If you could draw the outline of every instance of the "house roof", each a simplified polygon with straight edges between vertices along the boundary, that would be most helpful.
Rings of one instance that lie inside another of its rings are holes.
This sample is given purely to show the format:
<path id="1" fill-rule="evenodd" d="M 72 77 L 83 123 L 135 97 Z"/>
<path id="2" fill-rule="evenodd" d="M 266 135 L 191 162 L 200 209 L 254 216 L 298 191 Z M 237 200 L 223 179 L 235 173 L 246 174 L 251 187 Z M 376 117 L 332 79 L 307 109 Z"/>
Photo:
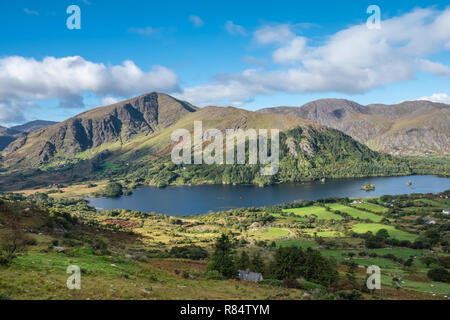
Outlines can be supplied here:
<path id="1" fill-rule="evenodd" d="M 255 282 L 264 280 L 263 279 L 263 277 L 261 273 L 259 273 L 243 270 L 239 270 L 239 278 L 242 280 L 246 281 L 250 281 Z"/>

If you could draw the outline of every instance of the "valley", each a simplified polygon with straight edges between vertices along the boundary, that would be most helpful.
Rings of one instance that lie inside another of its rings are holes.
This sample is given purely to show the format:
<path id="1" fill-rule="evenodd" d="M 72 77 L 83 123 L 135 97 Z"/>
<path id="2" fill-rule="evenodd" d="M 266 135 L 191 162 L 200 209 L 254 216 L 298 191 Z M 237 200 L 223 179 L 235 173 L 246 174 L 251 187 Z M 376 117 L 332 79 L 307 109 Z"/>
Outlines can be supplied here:
<path id="1" fill-rule="evenodd" d="M 19 227 L 24 230 L 20 238 L 27 239 L 24 247 L 9 260 L 0 255 L 0 298 L 5 299 L 287 299 L 448 299 L 450 292 L 449 278 L 435 278 L 430 270 L 448 268 L 449 250 L 449 216 L 442 212 L 450 206 L 449 191 L 436 194 L 420 194 L 374 197 L 365 199 L 331 198 L 314 201 L 303 201 L 272 207 L 236 209 L 186 217 L 171 217 L 167 215 L 127 210 L 109 210 L 98 212 L 85 201 L 63 199 L 40 193 L 25 197 L 17 194 L 2 194 L 0 205 L 1 238 L 4 242 L 10 228 Z M 293 284 L 284 279 L 290 275 L 280 275 L 271 261 L 287 250 L 299 250 L 305 254 L 319 254 L 336 273 L 329 281 L 312 274 L 297 276 L 299 280 Z M 264 281 L 256 283 L 225 277 L 210 269 L 215 244 L 222 234 L 230 235 L 233 261 L 238 269 L 247 267 L 264 275 Z M 366 268 L 374 264 L 381 268 L 381 290 L 369 291 L 365 288 Z M 81 290 L 66 290 L 66 269 L 70 264 L 81 267 Z M 18 218 L 14 223 L 10 218 L 12 213 Z M 262 262 L 256 264 L 257 255 Z M 424 223 L 431 219 L 435 224 Z"/>

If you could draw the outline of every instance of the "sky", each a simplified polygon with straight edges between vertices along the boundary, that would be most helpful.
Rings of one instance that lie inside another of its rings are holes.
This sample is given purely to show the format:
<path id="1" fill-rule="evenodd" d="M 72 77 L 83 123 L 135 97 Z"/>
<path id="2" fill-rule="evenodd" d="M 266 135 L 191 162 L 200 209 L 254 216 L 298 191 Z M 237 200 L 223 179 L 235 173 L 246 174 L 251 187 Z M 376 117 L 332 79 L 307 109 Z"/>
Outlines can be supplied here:
<path id="1" fill-rule="evenodd" d="M 253 0 L 129 1 L 85 0 L 17 0 L 0 2 L 0 125 L 9 126 L 37 119 L 60 121 L 92 108 L 109 104 L 147 92 L 163 92 L 201 107 L 211 105 L 241 107 L 250 110 L 278 106 L 300 106 L 310 101 L 325 98 L 344 98 L 363 104 L 380 103 L 391 104 L 420 99 L 450 103 L 450 7 L 447 1 L 373 0 L 323 1 Z M 372 4 L 378 6 L 380 13 L 379 25 L 375 19 L 376 11 L 367 11 Z M 77 12 L 69 9 L 73 5 L 78 5 L 80 16 L 74 16 Z"/>

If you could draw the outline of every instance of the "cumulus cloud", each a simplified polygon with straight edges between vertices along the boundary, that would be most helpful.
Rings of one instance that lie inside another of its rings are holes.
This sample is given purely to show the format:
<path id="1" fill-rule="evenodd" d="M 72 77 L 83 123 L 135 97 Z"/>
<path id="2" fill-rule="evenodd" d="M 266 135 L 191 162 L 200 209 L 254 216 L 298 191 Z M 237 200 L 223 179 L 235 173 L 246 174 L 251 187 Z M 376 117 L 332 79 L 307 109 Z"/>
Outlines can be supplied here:
<path id="1" fill-rule="evenodd" d="M 418 99 L 416 100 L 424 100 L 441 103 L 450 104 L 450 97 L 448 94 L 444 93 L 436 93 L 429 96 L 425 96 Z"/>
<path id="2" fill-rule="evenodd" d="M 133 61 L 128 60 L 119 65 L 107 66 L 101 63 L 96 63 L 88 61 L 79 56 L 58 58 L 49 57 L 39 60 L 17 56 L 0 58 L 0 122 L 19 122 L 28 108 L 35 103 L 31 101 L 55 99 L 59 102 L 59 108 L 84 108 L 83 96 L 87 93 L 92 93 L 100 98 L 105 97 L 105 101 L 111 102 L 112 98 L 108 96 L 129 97 L 143 92 L 158 91 L 172 93 L 180 90 L 178 84 L 178 76 L 171 70 L 162 66 L 155 65 L 147 71 L 143 71 Z"/>
<path id="3" fill-rule="evenodd" d="M 47 57 L 40 61 L 34 59 L 17 56 L 12 56 L 0 59 L 0 99 L 61 99 L 61 106 L 73 107 L 82 103 L 81 97 L 84 93 L 89 92 L 103 96 L 109 94 L 126 97 L 140 92 L 157 91 L 173 92 L 178 90 L 178 76 L 171 70 L 161 66 L 154 66 L 148 71 L 143 71 L 130 60 L 125 61 L 120 65 L 105 66 L 101 63 L 96 63 L 88 61 L 79 56 L 59 58 Z"/>
<path id="4" fill-rule="evenodd" d="M 21 123 L 26 121 L 25 112 L 28 108 L 37 107 L 37 105 L 31 102 L 11 100 L 0 100 L 0 123 L 3 124 L 17 123 Z"/>
<path id="5" fill-rule="evenodd" d="M 204 26 L 204 24 L 203 20 L 199 17 L 194 15 L 190 15 L 189 18 L 189 20 L 195 28 L 198 28 Z"/>
<path id="6" fill-rule="evenodd" d="M 288 45 L 280 48 L 276 50 L 273 54 L 273 60 L 275 63 L 286 64 L 290 64 L 298 62 L 302 60 L 304 56 L 304 51 L 305 53 L 307 39 L 303 37 L 295 37 Z"/>
<path id="7" fill-rule="evenodd" d="M 225 28 L 230 35 L 239 35 L 244 36 L 247 34 L 246 29 L 242 26 L 236 24 L 231 21 L 227 21 L 225 25 Z"/>
<path id="8" fill-rule="evenodd" d="M 119 102 L 119 99 L 116 98 L 111 96 L 105 96 L 107 97 L 103 97 L 100 101 L 100 104 L 103 106 L 115 104 L 115 103 Z"/>
<path id="9" fill-rule="evenodd" d="M 418 61 L 418 68 L 419 70 L 431 73 L 435 75 L 442 76 L 450 76 L 450 68 L 447 66 L 437 62 L 433 62 L 425 59 L 421 59 L 419 60 Z"/>
<path id="10" fill-rule="evenodd" d="M 438 62 L 427 60 L 429 56 L 449 49 L 450 29 L 450 7 L 442 11 L 431 9 L 417 9 L 403 15 L 382 21 L 381 30 L 369 30 L 365 24 L 352 26 L 329 36 L 325 42 L 318 45 L 309 45 L 309 40 L 296 34 L 291 24 L 264 25 L 253 33 L 256 44 L 275 46 L 271 59 L 278 67 L 269 71 L 249 69 L 237 74 L 219 75 L 207 84 L 187 88 L 178 96 L 201 106 L 216 101 L 238 105 L 252 100 L 256 94 L 315 92 L 337 92 L 349 94 L 361 93 L 393 83 L 413 79 L 415 74 L 419 70 L 443 76 L 448 76 L 448 67 Z"/>

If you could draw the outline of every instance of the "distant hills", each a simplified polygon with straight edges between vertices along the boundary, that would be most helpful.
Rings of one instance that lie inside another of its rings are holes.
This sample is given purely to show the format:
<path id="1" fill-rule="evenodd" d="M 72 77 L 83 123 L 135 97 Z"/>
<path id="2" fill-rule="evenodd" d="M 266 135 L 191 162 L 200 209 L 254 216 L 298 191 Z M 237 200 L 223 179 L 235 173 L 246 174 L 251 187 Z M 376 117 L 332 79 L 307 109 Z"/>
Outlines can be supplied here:
<path id="1" fill-rule="evenodd" d="M 410 156 L 436 155 L 445 156 L 450 154 L 450 105 L 425 101 L 410 101 L 395 105 L 389 105 L 375 104 L 364 106 L 352 101 L 341 99 L 323 99 L 308 103 L 300 107 L 278 107 L 259 110 L 260 113 L 269 113 L 293 115 L 303 119 L 307 119 L 323 125 L 337 129 L 349 135 L 358 141 L 365 144 L 375 150 L 393 155 Z"/>
<path id="2" fill-rule="evenodd" d="M 13 141 L 20 137 L 24 137 L 26 135 L 43 128 L 46 128 L 57 123 L 58 122 L 39 120 L 34 120 L 36 121 L 31 121 L 21 125 L 15 126 L 8 128 L 0 126 L 0 151 L 7 147 Z"/>
<path id="3" fill-rule="evenodd" d="M 46 185 L 51 181 L 55 183 L 105 179 L 120 179 L 131 186 L 146 184 L 162 186 L 172 184 L 220 183 L 230 184 L 255 184 L 262 185 L 280 182 L 313 180 L 329 177 L 346 177 L 409 174 L 413 172 L 406 162 L 371 150 L 342 132 L 294 115 L 254 112 L 232 107 L 214 107 L 198 108 L 187 102 L 179 100 L 165 94 L 153 92 L 115 104 L 90 110 L 64 121 L 20 137 L 8 145 L 0 154 L 1 160 L 0 189 L 18 189 Z M 203 130 L 210 128 L 224 129 L 267 129 L 276 128 L 281 130 L 280 145 L 280 172 L 275 176 L 259 176 L 259 165 L 229 165 L 177 166 L 170 161 L 170 153 L 174 142 L 170 140 L 171 133 L 177 128 L 185 128 L 192 131 L 195 120 L 203 121 Z M 348 106 L 358 111 L 358 105 Z M 336 112 L 334 117 L 342 117 L 343 115 Z"/>

